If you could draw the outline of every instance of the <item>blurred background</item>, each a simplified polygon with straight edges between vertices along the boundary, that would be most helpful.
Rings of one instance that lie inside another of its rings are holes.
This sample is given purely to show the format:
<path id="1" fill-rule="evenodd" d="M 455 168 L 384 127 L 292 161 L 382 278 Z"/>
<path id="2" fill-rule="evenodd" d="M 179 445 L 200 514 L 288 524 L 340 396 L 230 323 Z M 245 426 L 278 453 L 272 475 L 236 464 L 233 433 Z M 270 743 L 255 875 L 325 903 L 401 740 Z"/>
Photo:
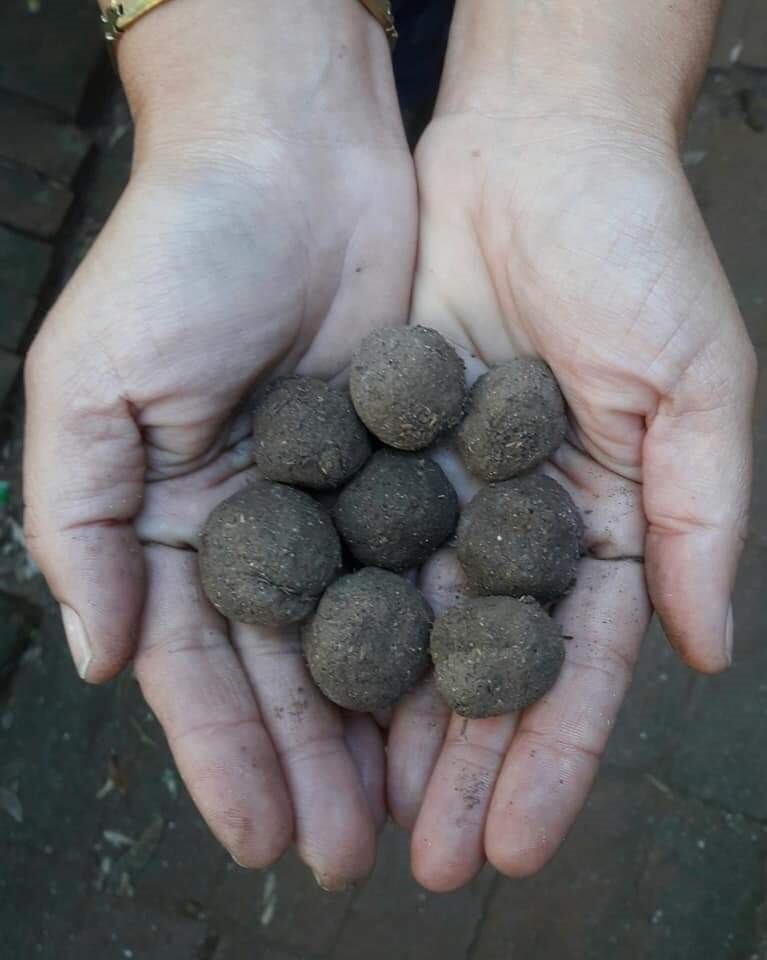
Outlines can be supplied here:
<path id="1" fill-rule="evenodd" d="M 757 405 L 755 502 L 736 600 L 736 663 L 728 675 L 717 679 L 695 678 L 675 661 L 658 630 L 653 627 L 589 805 L 556 860 L 535 879 L 511 882 L 487 870 L 468 888 L 448 896 L 427 895 L 409 878 L 407 837 L 387 828 L 370 882 L 345 895 L 324 895 L 292 855 L 268 871 L 249 873 L 238 868 L 209 836 L 179 781 L 159 728 L 127 674 L 103 690 L 81 686 L 69 660 L 54 604 L 26 551 L 21 525 L 22 393 L 18 374 L 33 331 L 100 229 L 129 176 L 131 123 L 103 47 L 93 0 L 3 0 L 0 15 L 0 726 L 0 959 L 185 960 L 382 960 L 437 957 L 441 960 L 606 960 L 767 960 L 767 387 L 761 383 Z M 713 56 L 684 151 L 684 162 L 762 360 L 767 359 L 767 5 L 764 0 L 727 0 Z M 440 3 L 416 0 L 400 23 L 404 37 L 395 57 L 405 114 L 414 136 L 430 105 L 441 50 L 433 41 Z"/>

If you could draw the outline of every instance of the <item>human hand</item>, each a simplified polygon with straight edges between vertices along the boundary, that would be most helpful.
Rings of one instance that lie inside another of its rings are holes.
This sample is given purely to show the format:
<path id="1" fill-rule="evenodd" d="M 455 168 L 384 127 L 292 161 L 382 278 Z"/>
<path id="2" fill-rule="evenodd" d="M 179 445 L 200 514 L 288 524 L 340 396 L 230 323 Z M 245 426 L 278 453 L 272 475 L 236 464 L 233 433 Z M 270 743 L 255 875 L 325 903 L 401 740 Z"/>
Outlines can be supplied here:
<path id="1" fill-rule="evenodd" d="M 599 34 L 570 67 L 564 55 L 546 61 L 545 47 L 573 52 L 588 20 L 574 3 L 504 5 L 492 0 L 459 3 L 438 109 L 415 155 L 422 213 L 412 321 L 436 327 L 475 356 L 472 375 L 521 353 L 542 356 L 557 375 L 571 410 L 571 435 L 545 469 L 568 488 L 584 516 L 587 550 L 575 589 L 555 609 L 568 647 L 564 668 L 554 690 L 522 714 L 474 722 L 450 716 L 428 685 L 405 700 L 395 714 L 389 740 L 389 802 L 394 818 L 411 830 L 414 875 L 427 887 L 444 891 L 466 883 L 486 859 L 505 874 L 520 876 L 539 870 L 557 848 L 584 802 L 631 675 L 652 602 L 676 651 L 694 669 L 716 673 L 730 663 L 733 625 L 730 598 L 746 520 L 750 479 L 750 412 L 755 376 L 754 356 L 728 285 L 678 160 L 693 68 L 684 71 L 687 37 L 703 31 L 699 8 L 689 11 L 681 41 L 666 22 L 676 59 L 665 87 L 662 66 L 643 61 L 647 8 L 590 1 Z M 462 579 L 453 554 L 447 551 L 423 572 L 422 586 L 438 611 L 454 601 Z M 450 457 L 440 456 L 465 499 L 475 488 Z M 493 46 L 505 16 L 512 18 L 503 52 Z M 499 18 L 493 31 L 481 28 L 482 6 Z M 560 26 L 544 22 L 550 7 L 560 10 Z M 568 39 L 556 48 L 557 29 Z"/>
<path id="2" fill-rule="evenodd" d="M 263 866 L 277 858 L 292 840 L 323 886 L 338 887 L 365 874 L 373 862 L 376 828 L 384 818 L 382 742 L 371 718 L 342 716 L 316 692 L 303 665 L 297 633 L 225 624 L 201 593 L 194 547 L 210 509 L 253 478 L 248 416 L 236 413 L 260 380 L 289 370 L 330 379 L 342 375 L 356 341 L 371 327 L 401 322 L 407 313 L 414 254 L 416 212 L 412 163 L 403 136 L 385 36 L 357 1 L 281 5 L 235 0 L 224 19 L 206 0 L 163 5 L 129 31 L 120 44 L 120 67 L 136 121 L 136 152 L 131 182 L 100 238 L 43 325 L 27 364 L 26 527 L 30 548 L 60 604 L 77 668 L 90 683 L 107 680 L 131 660 L 143 692 L 162 725 L 192 797 L 218 837 L 242 865 Z"/>

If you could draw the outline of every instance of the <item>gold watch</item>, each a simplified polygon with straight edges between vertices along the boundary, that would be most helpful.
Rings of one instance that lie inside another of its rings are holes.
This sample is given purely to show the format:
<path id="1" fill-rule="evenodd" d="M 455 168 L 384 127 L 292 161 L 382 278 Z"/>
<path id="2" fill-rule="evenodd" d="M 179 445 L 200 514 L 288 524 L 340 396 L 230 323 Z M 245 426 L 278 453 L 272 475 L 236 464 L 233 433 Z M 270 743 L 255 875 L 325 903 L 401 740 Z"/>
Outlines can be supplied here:
<path id="1" fill-rule="evenodd" d="M 165 1 L 166 0 L 111 0 L 102 11 L 101 18 L 106 39 L 111 44 L 116 43 L 122 33 L 141 17 Z"/>
<path id="2" fill-rule="evenodd" d="M 392 50 L 397 42 L 398 36 L 390 0 L 359 0 L 363 5 L 380 24 L 383 28 L 389 41 Z"/>
<path id="3" fill-rule="evenodd" d="M 111 47 L 115 45 L 121 36 L 132 24 L 167 0 L 110 0 L 102 10 L 101 19 L 104 29 L 105 37 Z M 398 37 L 390 0 L 359 0 L 362 4 L 382 26 L 393 50 Z"/>

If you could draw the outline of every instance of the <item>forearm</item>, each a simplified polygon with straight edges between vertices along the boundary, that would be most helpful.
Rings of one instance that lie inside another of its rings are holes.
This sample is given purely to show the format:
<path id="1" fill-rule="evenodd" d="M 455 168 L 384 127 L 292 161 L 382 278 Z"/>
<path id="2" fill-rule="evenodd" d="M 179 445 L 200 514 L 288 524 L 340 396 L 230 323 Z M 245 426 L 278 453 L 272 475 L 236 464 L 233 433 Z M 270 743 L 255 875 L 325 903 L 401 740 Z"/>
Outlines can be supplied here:
<path id="1" fill-rule="evenodd" d="M 207 136 L 235 136 L 240 140 L 273 132 L 288 140 L 299 130 L 302 137 L 310 136 L 314 125 L 319 136 L 325 126 L 342 119 L 353 129 L 364 128 L 364 116 L 377 113 L 370 105 L 389 96 L 391 69 L 388 45 L 382 29 L 357 0 L 291 0 L 290 4 L 263 0 L 168 0 L 137 21 L 121 38 L 118 45 L 119 69 L 137 125 L 139 151 L 149 142 L 187 139 L 197 131 Z M 379 136 L 384 139 L 390 131 L 380 129 Z M 390 134 L 397 139 L 401 132 L 395 128 Z M 98 0 L 103 10 L 109 0 Z"/>
<path id="2" fill-rule="evenodd" d="M 678 134 L 684 126 L 707 60 L 721 0 L 503 0 L 458 0 L 456 7 L 439 109 L 450 112 L 481 104 L 484 110 L 512 111 L 531 109 L 570 110 L 576 101 L 596 114 L 625 116 L 632 113 L 638 122 L 669 123 Z"/>

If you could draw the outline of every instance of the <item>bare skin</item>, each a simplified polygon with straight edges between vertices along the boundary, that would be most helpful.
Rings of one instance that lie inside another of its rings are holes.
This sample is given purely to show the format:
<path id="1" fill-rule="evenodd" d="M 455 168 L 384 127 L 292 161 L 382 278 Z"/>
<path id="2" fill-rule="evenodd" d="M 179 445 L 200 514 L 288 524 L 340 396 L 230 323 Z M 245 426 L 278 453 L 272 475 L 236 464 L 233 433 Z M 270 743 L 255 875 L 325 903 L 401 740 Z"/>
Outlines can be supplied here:
<path id="1" fill-rule="evenodd" d="M 292 15 L 280 5 L 233 0 L 224 19 L 208 0 L 164 4 L 130 30 L 120 45 L 121 68 L 137 124 L 137 147 L 131 183 L 97 243 L 47 319 L 27 364 L 26 526 L 32 551 L 62 606 L 75 662 L 86 681 L 103 682 L 131 661 L 149 704 L 159 717 L 191 794 L 214 831 L 241 865 L 263 866 L 278 858 L 292 841 L 324 887 L 338 888 L 365 875 L 373 863 L 376 831 L 384 817 L 383 744 L 371 718 L 346 719 L 315 690 L 304 667 L 297 636 L 224 623 L 202 596 L 192 547 L 210 508 L 253 476 L 245 420 L 236 419 L 241 403 L 260 380 L 280 370 L 328 378 L 342 376 L 355 342 L 372 327 L 402 322 L 407 313 L 414 258 L 416 215 L 412 162 L 403 136 L 386 41 L 378 25 L 355 0 L 297 3 Z"/>
<path id="2" fill-rule="evenodd" d="M 732 654 L 731 592 L 745 528 L 750 479 L 750 416 L 755 376 L 754 356 L 733 298 L 677 158 L 687 109 L 708 48 L 716 4 L 682 2 L 656 6 L 571 0 L 510 4 L 494 0 L 464 0 L 458 4 L 440 101 L 416 155 L 422 220 L 412 319 L 436 327 L 490 366 L 520 353 L 544 357 L 567 395 L 572 419 L 570 438 L 546 468 L 569 488 L 585 516 L 588 551 L 576 589 L 555 612 L 568 641 L 566 665 L 553 691 L 521 715 L 471 723 L 447 715 L 428 687 L 407 699 L 395 714 L 389 742 L 389 803 L 395 819 L 413 831 L 413 871 L 422 884 L 439 891 L 467 883 L 487 859 L 506 875 L 521 876 L 537 871 L 556 850 L 586 798 L 629 679 L 653 604 L 680 656 L 696 670 L 713 673 L 728 667 Z M 462 580 L 452 555 L 437 557 L 423 575 L 424 588 L 435 603 L 451 602 Z M 467 497 L 473 489 L 455 468 L 452 474 Z M 668 52 L 649 40 L 667 35 Z"/>
<path id="3" fill-rule="evenodd" d="M 335 889 L 365 875 L 374 857 L 375 830 L 385 817 L 383 744 L 371 718 L 340 716 L 310 685 L 294 636 L 223 623 L 201 596 L 193 551 L 203 520 L 215 505 L 254 475 L 240 406 L 258 381 L 280 371 L 342 377 L 352 349 L 368 329 L 405 320 L 413 278 L 417 215 L 412 162 L 405 148 L 385 39 L 356 0 L 232 0 L 225 19 L 205 0 L 162 5 L 124 38 L 119 55 L 139 137 L 131 184 L 100 239 L 45 323 L 27 364 L 26 528 L 32 550 L 62 608 L 75 663 L 87 681 L 103 682 L 131 660 L 149 703 L 161 720 L 190 791 L 216 834 L 243 865 L 264 867 L 292 842 L 323 885 Z M 411 319 L 436 327 L 475 356 L 474 372 L 522 352 L 541 356 L 554 368 L 574 414 L 570 439 L 548 466 L 588 513 L 588 555 L 577 590 L 556 611 L 568 640 L 568 662 L 553 692 L 521 716 L 466 723 L 450 717 L 428 686 L 410 696 L 394 715 L 388 749 L 388 807 L 413 836 L 413 872 L 430 889 L 450 889 L 467 882 L 486 859 L 511 876 L 531 873 L 550 857 L 582 805 L 626 685 L 653 602 L 676 649 L 695 668 L 713 673 L 729 663 L 732 632 L 729 600 L 745 519 L 750 472 L 749 419 L 755 363 L 730 291 L 677 161 L 677 146 L 713 28 L 715 0 L 681 0 L 649 8 L 629 0 L 459 0 L 438 111 L 417 152 L 422 224 Z M 422 583 L 434 605 L 453 603 L 461 576 L 446 552 L 423 572 Z M 473 488 L 447 453 L 443 459 L 465 498 Z"/>

